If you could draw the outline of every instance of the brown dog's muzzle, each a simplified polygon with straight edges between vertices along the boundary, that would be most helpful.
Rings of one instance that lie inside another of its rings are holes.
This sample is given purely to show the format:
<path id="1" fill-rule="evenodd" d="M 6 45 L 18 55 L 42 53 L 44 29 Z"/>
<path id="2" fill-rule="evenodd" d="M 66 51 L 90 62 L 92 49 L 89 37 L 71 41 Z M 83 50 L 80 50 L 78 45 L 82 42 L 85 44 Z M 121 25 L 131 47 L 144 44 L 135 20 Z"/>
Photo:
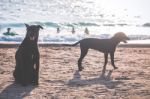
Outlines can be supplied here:
<path id="1" fill-rule="evenodd" d="M 125 43 L 126 43 L 128 42 L 126 41 L 131 39 L 129 37 L 125 37 L 127 38 L 122 41 Z"/>

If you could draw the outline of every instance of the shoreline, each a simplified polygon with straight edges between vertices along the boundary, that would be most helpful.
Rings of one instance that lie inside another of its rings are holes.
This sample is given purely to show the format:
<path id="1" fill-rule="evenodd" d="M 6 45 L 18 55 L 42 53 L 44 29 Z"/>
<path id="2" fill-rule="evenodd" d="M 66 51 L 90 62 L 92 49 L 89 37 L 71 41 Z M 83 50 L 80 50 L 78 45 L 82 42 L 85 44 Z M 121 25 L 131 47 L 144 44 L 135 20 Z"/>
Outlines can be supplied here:
<path id="1" fill-rule="evenodd" d="M 128 43 L 126 44 L 119 44 L 118 47 L 132 48 L 150 48 L 150 44 L 132 44 Z M 17 47 L 21 44 L 20 43 L 12 42 L 8 42 L 10 43 L 6 42 L 1 43 L 3 42 L 0 43 L 0 48 L 12 48 Z M 67 44 L 63 43 L 61 44 L 53 43 L 39 43 L 37 44 L 41 47 L 47 47 L 52 46 L 56 47 L 67 46 L 71 44 Z M 77 46 L 79 46 L 78 44 Z M 75 47 L 75 46 L 74 45 L 74 47 Z"/>

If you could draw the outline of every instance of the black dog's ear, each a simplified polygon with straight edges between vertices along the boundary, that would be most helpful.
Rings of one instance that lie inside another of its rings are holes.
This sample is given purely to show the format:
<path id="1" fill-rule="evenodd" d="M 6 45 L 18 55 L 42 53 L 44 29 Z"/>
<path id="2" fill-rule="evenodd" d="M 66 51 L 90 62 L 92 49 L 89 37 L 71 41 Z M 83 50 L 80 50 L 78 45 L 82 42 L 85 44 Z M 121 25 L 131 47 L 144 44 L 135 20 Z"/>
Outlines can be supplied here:
<path id="1" fill-rule="evenodd" d="M 28 28 L 30 26 L 27 24 L 24 25 Z"/>
<path id="2" fill-rule="evenodd" d="M 37 26 L 41 29 L 42 29 L 44 28 L 40 25 Z"/>

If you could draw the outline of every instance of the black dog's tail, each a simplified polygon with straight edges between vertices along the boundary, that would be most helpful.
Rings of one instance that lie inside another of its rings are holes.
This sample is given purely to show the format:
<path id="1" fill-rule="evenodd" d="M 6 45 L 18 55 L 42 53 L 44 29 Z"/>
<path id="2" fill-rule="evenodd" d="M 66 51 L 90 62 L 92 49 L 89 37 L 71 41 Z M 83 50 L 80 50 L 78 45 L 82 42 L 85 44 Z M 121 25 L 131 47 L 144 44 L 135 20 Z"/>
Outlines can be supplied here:
<path id="1" fill-rule="evenodd" d="M 63 44 L 66 46 L 75 46 L 81 42 L 79 41 L 73 44 Z"/>

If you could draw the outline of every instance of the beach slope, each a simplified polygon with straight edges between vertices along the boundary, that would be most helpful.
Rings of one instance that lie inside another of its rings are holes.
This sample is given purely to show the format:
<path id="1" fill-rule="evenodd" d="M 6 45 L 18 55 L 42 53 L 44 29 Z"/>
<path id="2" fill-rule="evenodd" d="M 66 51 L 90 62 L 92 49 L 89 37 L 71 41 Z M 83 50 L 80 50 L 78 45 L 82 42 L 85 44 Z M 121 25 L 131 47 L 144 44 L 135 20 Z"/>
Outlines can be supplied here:
<path id="1" fill-rule="evenodd" d="M 110 58 L 107 66 L 107 70 L 104 77 L 101 76 L 102 72 L 102 68 L 104 61 L 104 55 L 97 51 L 93 50 L 89 50 L 89 51 L 83 62 L 84 69 L 82 72 L 78 72 L 77 63 L 78 59 L 80 55 L 80 51 L 79 47 L 53 46 L 39 46 L 40 54 L 40 73 L 39 86 L 34 86 L 30 85 L 25 87 L 23 87 L 17 84 L 14 84 L 14 79 L 12 75 L 15 65 L 15 53 L 17 49 L 17 46 L 7 46 L 3 45 L 0 49 L 0 99 L 150 99 L 150 48 L 138 48 L 118 47 L 115 54 L 115 65 L 120 68 L 114 71 L 110 63 Z"/>

